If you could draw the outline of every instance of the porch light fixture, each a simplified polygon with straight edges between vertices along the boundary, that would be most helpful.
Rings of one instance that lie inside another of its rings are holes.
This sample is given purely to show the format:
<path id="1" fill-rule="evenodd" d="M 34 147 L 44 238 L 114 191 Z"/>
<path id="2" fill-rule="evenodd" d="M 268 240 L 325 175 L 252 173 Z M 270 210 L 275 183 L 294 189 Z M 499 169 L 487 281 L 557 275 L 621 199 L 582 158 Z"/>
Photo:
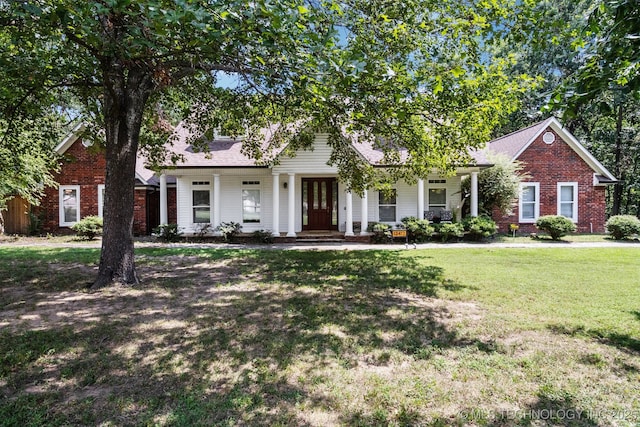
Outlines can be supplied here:
<path id="1" fill-rule="evenodd" d="M 283 183 L 283 188 L 286 189 L 288 188 L 288 183 L 286 182 Z"/>

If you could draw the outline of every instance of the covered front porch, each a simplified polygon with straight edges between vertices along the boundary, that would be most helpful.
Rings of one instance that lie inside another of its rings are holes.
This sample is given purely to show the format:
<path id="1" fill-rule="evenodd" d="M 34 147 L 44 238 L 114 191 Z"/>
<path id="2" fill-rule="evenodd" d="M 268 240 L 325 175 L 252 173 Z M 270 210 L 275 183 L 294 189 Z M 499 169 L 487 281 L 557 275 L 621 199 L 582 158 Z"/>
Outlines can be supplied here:
<path id="1" fill-rule="evenodd" d="M 477 168 L 468 168 L 449 178 L 435 176 L 417 180 L 414 184 L 398 183 L 390 196 L 374 190 L 366 190 L 361 194 L 355 194 L 336 180 L 336 175 L 307 172 L 285 172 L 265 169 L 248 171 L 216 169 L 205 169 L 187 172 L 182 175 L 176 174 L 178 225 L 188 234 L 197 232 L 198 226 L 194 212 L 201 216 L 203 212 L 212 231 L 223 222 L 237 222 L 241 224 L 245 233 L 260 230 L 269 230 L 273 237 L 306 238 L 326 232 L 349 239 L 355 236 L 369 236 L 367 229 L 370 223 L 383 222 L 394 226 L 404 217 L 411 216 L 433 220 L 433 212 L 452 212 L 460 218 L 460 210 L 465 201 L 460 198 L 460 183 L 462 179 L 470 179 L 469 211 L 472 216 L 478 216 Z M 161 174 L 160 179 L 160 222 L 165 225 L 168 221 L 167 184 L 167 174 Z M 243 197 L 250 185 L 254 200 L 249 206 L 253 210 L 253 217 L 246 214 L 247 204 Z M 201 197 L 204 190 L 208 203 L 196 206 L 194 193 Z"/>

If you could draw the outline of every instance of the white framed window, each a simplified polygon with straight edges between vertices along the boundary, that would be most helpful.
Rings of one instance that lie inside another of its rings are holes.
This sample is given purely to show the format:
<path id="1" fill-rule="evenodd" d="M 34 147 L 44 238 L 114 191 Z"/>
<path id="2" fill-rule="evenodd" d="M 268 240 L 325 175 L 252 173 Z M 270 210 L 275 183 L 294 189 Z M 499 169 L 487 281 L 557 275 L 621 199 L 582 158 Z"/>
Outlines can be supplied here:
<path id="1" fill-rule="evenodd" d="M 557 213 L 570 219 L 574 222 L 578 221 L 578 182 L 559 182 L 557 185 Z"/>
<path id="2" fill-rule="evenodd" d="M 242 217 L 243 223 L 261 223 L 261 196 L 260 181 L 242 181 Z"/>
<path id="3" fill-rule="evenodd" d="M 66 227 L 71 226 L 80 220 L 80 185 L 67 185 L 59 187 L 59 211 L 60 227 Z"/>
<path id="4" fill-rule="evenodd" d="M 192 184 L 192 219 L 194 224 L 211 223 L 211 190 L 209 181 L 194 181 Z"/>
<path id="5" fill-rule="evenodd" d="M 435 211 L 437 216 L 442 211 L 447 210 L 447 203 L 446 188 L 428 188 L 428 210 Z"/>
<path id="6" fill-rule="evenodd" d="M 536 221 L 539 216 L 540 208 L 540 200 L 539 183 L 533 183 L 527 182 L 520 184 L 519 195 L 519 222 L 524 223 L 532 223 Z"/>
<path id="7" fill-rule="evenodd" d="M 102 184 L 97 186 L 98 196 L 98 215 L 99 217 L 103 218 L 104 209 L 105 191 L 105 186 L 106 185 Z"/>
<path id="8" fill-rule="evenodd" d="M 378 193 L 379 197 L 378 203 L 379 215 L 379 222 L 396 222 L 397 193 L 396 189 L 393 189 L 388 192 L 381 191 Z"/>

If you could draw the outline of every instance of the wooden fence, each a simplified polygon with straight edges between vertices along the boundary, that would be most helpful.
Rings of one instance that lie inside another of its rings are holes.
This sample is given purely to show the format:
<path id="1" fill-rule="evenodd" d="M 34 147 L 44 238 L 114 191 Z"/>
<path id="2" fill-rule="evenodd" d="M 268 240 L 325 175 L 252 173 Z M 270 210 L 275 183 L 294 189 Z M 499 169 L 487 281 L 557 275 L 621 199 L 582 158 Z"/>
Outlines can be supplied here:
<path id="1" fill-rule="evenodd" d="M 29 226 L 29 203 L 19 197 L 15 197 L 7 202 L 7 209 L 2 211 L 2 216 L 4 220 L 4 232 L 7 234 L 27 234 Z"/>

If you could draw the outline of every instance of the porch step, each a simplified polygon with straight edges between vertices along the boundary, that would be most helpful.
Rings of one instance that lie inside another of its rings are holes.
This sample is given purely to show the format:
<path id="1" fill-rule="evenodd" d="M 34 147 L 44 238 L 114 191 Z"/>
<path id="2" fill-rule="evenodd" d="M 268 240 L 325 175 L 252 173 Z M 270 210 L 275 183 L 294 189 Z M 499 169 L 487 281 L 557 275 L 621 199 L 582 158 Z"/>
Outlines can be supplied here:
<path id="1" fill-rule="evenodd" d="M 341 238 L 327 237 L 326 238 L 320 237 L 310 238 L 312 237 L 306 237 L 302 238 L 296 238 L 296 243 L 341 243 L 345 242 L 345 239 Z"/>

